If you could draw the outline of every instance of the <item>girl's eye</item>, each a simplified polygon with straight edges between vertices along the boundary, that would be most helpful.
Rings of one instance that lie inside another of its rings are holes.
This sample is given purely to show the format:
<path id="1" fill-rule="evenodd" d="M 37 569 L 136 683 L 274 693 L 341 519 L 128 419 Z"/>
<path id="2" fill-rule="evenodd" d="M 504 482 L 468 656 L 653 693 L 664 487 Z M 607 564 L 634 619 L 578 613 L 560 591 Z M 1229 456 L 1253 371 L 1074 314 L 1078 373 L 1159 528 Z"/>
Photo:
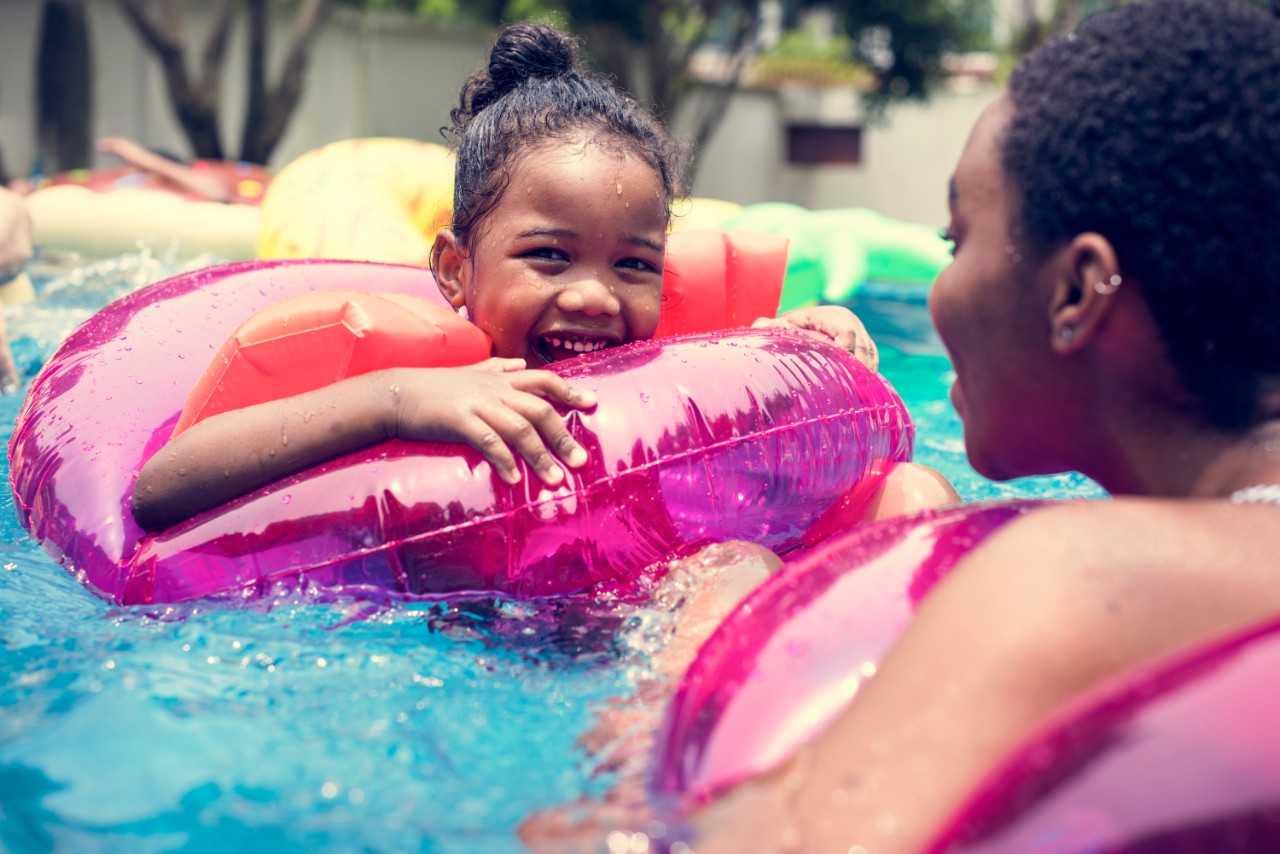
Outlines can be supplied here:
<path id="1" fill-rule="evenodd" d="M 655 273 L 660 272 L 660 267 L 653 262 L 642 258 L 631 257 L 623 259 L 618 262 L 617 266 L 627 269 Z"/>
<path id="2" fill-rule="evenodd" d="M 564 251 L 554 247 L 539 247 L 528 250 L 523 253 L 523 257 L 541 260 L 565 261 L 569 258 Z"/>

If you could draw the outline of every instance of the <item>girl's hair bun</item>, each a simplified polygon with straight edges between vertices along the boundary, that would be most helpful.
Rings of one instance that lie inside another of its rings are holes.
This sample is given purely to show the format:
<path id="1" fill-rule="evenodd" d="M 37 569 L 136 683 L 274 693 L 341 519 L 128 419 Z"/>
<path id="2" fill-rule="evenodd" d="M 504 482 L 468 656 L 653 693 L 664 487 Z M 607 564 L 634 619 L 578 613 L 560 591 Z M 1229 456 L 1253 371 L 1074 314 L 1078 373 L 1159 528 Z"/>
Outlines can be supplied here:
<path id="1" fill-rule="evenodd" d="M 578 73 L 577 44 L 573 39 L 554 28 L 542 25 L 525 23 L 511 26 L 504 30 L 493 45 L 487 66 L 470 77 L 463 85 L 459 107 L 450 112 L 455 133 L 460 133 L 471 118 L 518 87 L 525 80 L 563 77 Z"/>

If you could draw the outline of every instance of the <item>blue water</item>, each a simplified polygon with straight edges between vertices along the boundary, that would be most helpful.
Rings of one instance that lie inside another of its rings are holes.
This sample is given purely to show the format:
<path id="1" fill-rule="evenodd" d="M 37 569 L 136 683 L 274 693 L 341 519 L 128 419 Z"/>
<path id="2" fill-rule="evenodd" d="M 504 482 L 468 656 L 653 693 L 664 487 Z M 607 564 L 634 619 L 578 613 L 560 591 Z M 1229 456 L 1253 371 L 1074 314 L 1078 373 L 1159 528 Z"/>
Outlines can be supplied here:
<path id="1" fill-rule="evenodd" d="M 0 516 L 0 848 L 16 851 L 324 851 L 507 852 L 520 850 L 513 829 L 530 811 L 601 791 L 608 784 L 574 742 L 608 698 L 623 694 L 644 671 L 643 657 L 615 642 L 615 628 L 629 615 L 602 605 L 596 614 L 493 600 L 388 607 L 283 600 L 239 609 L 194 607 L 142 610 L 110 606 L 84 590 L 24 534 L 5 489 Z M 951 369 L 927 326 L 921 291 L 870 290 L 858 307 L 882 347 L 882 369 L 903 394 L 917 422 L 917 459 L 944 471 L 966 498 L 1099 495 L 1099 489 L 1076 475 L 992 485 L 966 466 L 958 421 L 946 398 Z M 114 296 L 197 264 L 139 254 L 44 276 L 38 306 L 9 311 L 18 363 L 31 374 L 73 325 Z M 0 400 L 0 427 L 6 444 L 25 388 Z"/>

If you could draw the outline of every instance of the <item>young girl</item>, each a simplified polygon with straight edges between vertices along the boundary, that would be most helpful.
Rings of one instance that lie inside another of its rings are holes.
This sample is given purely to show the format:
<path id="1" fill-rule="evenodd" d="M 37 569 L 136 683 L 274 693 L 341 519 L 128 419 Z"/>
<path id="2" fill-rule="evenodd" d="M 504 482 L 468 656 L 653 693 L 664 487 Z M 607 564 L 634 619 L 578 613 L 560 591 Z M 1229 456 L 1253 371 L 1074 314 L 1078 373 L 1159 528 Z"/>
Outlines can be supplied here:
<path id="1" fill-rule="evenodd" d="M 457 156 L 453 226 L 437 235 L 431 262 L 439 287 L 449 302 L 493 339 L 493 359 L 465 368 L 383 370 L 343 380 L 313 392 L 217 415 L 180 434 L 142 467 L 133 496 L 133 514 L 143 529 L 159 530 L 307 467 L 392 438 L 468 443 L 480 451 L 507 483 L 518 481 L 517 452 L 549 486 L 564 480 L 562 465 L 583 466 L 587 453 L 571 436 L 552 403 L 580 409 L 594 406 L 593 397 L 538 366 L 654 335 L 661 307 L 665 239 L 671 203 L 680 192 L 676 150 L 656 121 L 606 82 L 579 69 L 573 43 L 564 34 L 544 26 L 516 25 L 501 33 L 486 68 L 467 79 L 452 117 Z M 829 338 L 874 365 L 874 351 L 859 321 L 846 309 L 829 306 L 798 310 L 776 320 Z"/>

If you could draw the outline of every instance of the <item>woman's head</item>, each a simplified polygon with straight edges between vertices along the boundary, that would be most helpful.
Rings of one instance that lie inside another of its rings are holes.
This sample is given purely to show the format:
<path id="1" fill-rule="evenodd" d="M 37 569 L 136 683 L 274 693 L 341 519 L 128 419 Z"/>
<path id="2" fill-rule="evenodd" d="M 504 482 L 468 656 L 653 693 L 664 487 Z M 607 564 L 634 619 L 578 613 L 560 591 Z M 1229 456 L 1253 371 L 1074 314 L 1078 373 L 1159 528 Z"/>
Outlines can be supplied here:
<path id="1" fill-rule="evenodd" d="M 453 227 L 438 234 L 431 259 L 442 293 L 493 338 L 495 355 L 524 358 L 534 366 L 653 335 L 661 306 L 665 235 L 676 179 L 673 151 L 658 123 L 606 83 L 578 70 L 571 41 L 548 27 L 521 25 L 507 29 L 496 42 L 487 68 L 468 79 L 453 118 L 458 154 Z"/>
<path id="2" fill-rule="evenodd" d="M 1185 387 L 1200 399 L 1217 427 L 1232 430 L 1249 426 L 1258 416 L 1255 402 L 1259 377 L 1280 374 L 1280 207 L 1280 22 L 1258 9 L 1223 0 L 1152 0 L 1096 16 L 1031 54 L 1012 75 L 1006 96 L 1013 109 L 1000 143 L 1004 171 L 1015 198 L 1010 231 L 1021 252 L 1039 257 L 1086 231 L 1102 235 L 1114 248 L 1124 286 L 1140 288 Z"/>

